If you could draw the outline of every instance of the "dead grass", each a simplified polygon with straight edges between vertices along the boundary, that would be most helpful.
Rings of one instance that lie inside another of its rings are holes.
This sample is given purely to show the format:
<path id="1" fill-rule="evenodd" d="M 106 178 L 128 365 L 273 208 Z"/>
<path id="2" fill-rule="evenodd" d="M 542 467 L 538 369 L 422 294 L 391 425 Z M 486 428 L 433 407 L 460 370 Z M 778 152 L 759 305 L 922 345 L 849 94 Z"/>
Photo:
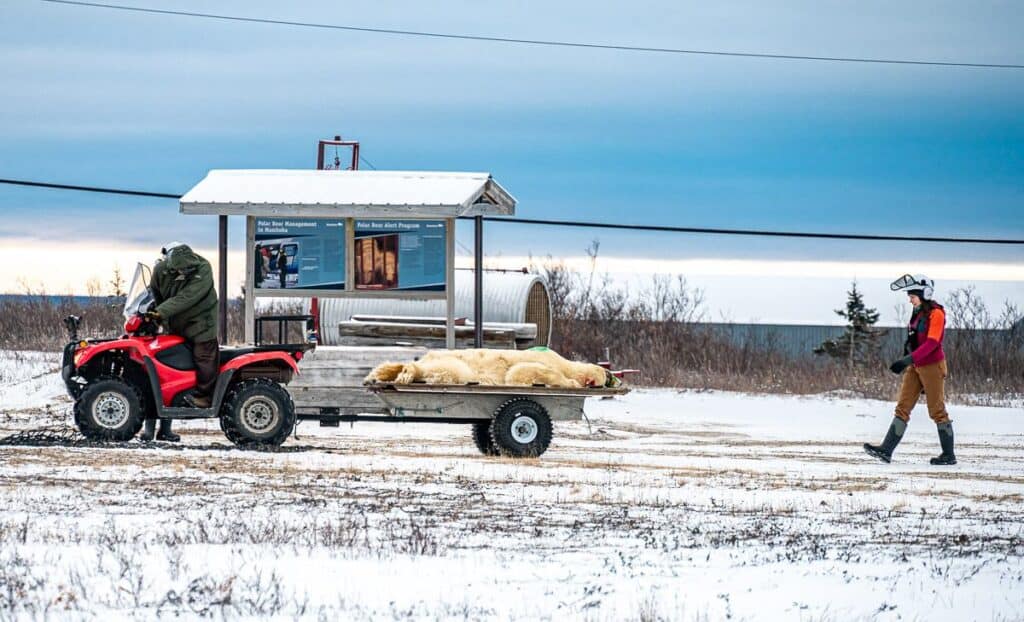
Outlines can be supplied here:
<path id="1" fill-rule="evenodd" d="M 53 296 L 44 291 L 29 288 L 21 298 L 0 300 L 0 350 L 60 351 L 67 342 L 67 334 L 62 320 L 71 314 L 82 318 L 79 337 L 110 338 L 120 336 L 123 332 L 124 318 L 122 314 L 124 298 L 116 295 L 91 297 L 86 303 L 71 296 Z M 242 298 L 234 298 L 228 302 L 228 343 L 244 343 L 244 322 Z M 301 301 L 275 301 L 261 310 L 261 314 L 293 314 L 304 313 Z M 286 340 L 294 343 L 306 341 L 302 328 L 293 322 L 289 324 Z M 268 335 L 267 343 L 273 342 L 276 335 Z"/>
<path id="2" fill-rule="evenodd" d="M 599 246 L 595 242 L 587 252 L 595 262 L 589 273 L 576 272 L 553 260 L 536 264 L 533 269 L 547 278 L 554 312 L 552 347 L 566 356 L 586 360 L 604 360 L 607 350 L 617 367 L 642 369 L 642 373 L 629 379 L 636 385 L 739 391 L 754 393 L 807 395 L 846 391 L 860 397 L 894 400 L 900 381 L 888 371 L 890 353 L 876 352 L 856 366 L 810 353 L 791 355 L 779 343 L 752 335 L 730 338 L 705 323 L 708 315 L 702 290 L 691 287 L 683 277 L 654 276 L 646 288 L 634 292 L 615 286 L 609 276 L 595 272 Z M 957 329 L 943 344 L 951 369 L 946 388 L 947 398 L 989 406 L 1024 395 L 1024 329 L 1020 328 L 1024 313 L 1007 302 L 999 312 L 993 314 L 972 288 L 952 291 L 946 301 L 947 327 Z"/>

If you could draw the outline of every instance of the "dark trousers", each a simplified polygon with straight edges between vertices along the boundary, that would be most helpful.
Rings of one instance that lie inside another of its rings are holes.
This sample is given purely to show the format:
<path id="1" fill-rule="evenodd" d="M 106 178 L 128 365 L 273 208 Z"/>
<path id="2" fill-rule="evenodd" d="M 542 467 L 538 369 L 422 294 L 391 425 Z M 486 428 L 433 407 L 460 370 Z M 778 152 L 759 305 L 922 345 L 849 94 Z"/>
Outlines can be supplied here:
<path id="1" fill-rule="evenodd" d="M 196 369 L 196 397 L 212 397 L 219 372 L 219 345 L 216 339 L 193 343 L 193 356 Z"/>

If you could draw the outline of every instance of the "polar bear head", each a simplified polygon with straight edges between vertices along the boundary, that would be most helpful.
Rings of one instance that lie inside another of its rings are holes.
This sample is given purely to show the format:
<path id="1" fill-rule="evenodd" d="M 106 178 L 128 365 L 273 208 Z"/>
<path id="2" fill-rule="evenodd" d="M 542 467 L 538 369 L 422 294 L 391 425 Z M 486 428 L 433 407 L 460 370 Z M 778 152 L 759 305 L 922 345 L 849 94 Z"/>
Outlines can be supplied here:
<path id="1" fill-rule="evenodd" d="M 574 363 L 571 377 L 578 382 L 583 387 L 605 387 L 608 380 L 608 374 L 605 369 L 597 365 L 586 363 Z"/>

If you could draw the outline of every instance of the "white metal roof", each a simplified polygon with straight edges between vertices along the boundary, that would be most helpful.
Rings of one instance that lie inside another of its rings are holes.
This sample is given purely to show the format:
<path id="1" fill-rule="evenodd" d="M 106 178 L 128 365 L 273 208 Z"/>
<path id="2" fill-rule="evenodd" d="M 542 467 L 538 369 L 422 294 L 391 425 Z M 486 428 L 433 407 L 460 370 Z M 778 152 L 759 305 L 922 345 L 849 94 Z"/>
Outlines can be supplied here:
<path id="1" fill-rule="evenodd" d="M 211 170 L 206 177 L 180 199 L 180 212 L 186 214 L 268 216 L 280 215 L 301 216 L 379 218 L 423 218 L 489 214 L 512 215 L 516 200 L 486 173 L 460 172 L 294 170 Z"/>

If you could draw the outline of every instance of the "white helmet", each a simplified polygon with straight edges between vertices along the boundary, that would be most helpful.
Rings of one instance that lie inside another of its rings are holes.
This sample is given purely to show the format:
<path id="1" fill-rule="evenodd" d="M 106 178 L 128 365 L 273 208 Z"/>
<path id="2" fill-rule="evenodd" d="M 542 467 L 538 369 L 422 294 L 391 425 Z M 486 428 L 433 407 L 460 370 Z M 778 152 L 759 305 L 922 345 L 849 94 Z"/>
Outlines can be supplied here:
<path id="1" fill-rule="evenodd" d="M 890 287 L 892 291 L 920 292 L 920 297 L 925 300 L 931 300 L 934 293 L 934 280 L 930 279 L 922 274 L 911 275 L 906 274 L 891 283 Z"/>
<path id="2" fill-rule="evenodd" d="M 166 256 L 174 249 L 181 246 L 184 246 L 185 244 L 181 242 L 174 241 L 167 244 L 161 248 L 161 255 Z"/>

